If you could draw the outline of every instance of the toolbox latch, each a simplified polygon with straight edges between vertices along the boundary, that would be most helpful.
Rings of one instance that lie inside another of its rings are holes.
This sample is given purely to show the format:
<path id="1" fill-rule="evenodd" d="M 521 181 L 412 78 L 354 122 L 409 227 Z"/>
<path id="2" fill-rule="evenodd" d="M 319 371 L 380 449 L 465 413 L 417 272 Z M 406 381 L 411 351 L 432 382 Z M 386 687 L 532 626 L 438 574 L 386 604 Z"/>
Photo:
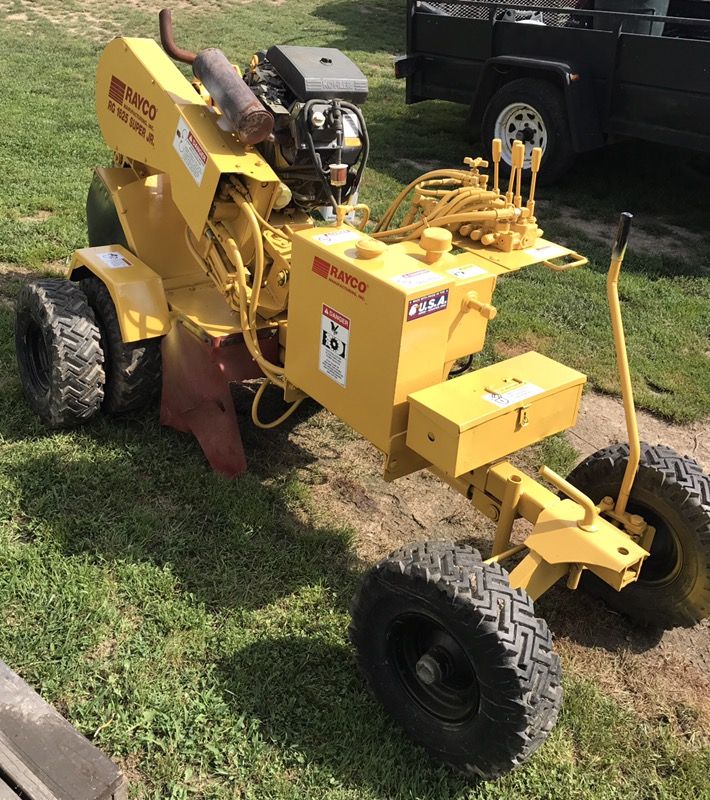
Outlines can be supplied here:
<path id="1" fill-rule="evenodd" d="M 525 428 L 529 425 L 529 417 L 528 412 L 532 404 L 526 404 L 528 405 L 521 406 L 518 410 L 516 426 L 516 429 L 520 429 Z"/>

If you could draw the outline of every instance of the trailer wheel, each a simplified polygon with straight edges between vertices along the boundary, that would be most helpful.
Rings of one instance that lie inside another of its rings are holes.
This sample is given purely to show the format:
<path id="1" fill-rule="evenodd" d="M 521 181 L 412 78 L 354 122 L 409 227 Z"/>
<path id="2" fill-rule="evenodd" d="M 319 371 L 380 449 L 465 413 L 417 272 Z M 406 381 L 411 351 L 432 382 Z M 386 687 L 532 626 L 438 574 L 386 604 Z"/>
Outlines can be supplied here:
<path id="1" fill-rule="evenodd" d="M 16 355 L 21 382 L 30 406 L 45 424 L 53 428 L 69 427 L 86 422 L 96 414 L 103 400 L 105 379 L 99 330 L 93 313 L 79 287 L 64 279 L 42 279 L 26 285 L 21 289 L 16 304 L 15 327 Z"/>
<path id="2" fill-rule="evenodd" d="M 523 173 L 529 175 L 532 148 L 538 146 L 544 150 L 539 177 L 539 183 L 553 183 L 567 171 L 573 162 L 574 154 L 563 95 L 559 88 L 545 80 L 525 78 L 514 80 L 502 86 L 492 97 L 484 113 L 482 124 L 483 143 L 490 157 L 491 140 L 499 137 L 502 141 L 502 153 L 501 172 L 509 174 L 512 158 L 512 145 L 515 140 L 521 140 L 527 147 Z"/>
<path id="3" fill-rule="evenodd" d="M 535 617 L 532 601 L 523 590 L 510 588 L 506 572 L 498 565 L 484 565 L 477 550 L 441 540 L 409 544 L 379 563 L 365 577 L 352 604 L 351 640 L 356 650 L 358 664 L 372 692 L 392 718 L 432 756 L 469 775 L 492 779 L 520 765 L 544 742 L 555 723 L 562 700 L 560 659 L 552 651 L 551 636 L 544 621 Z"/>
<path id="4" fill-rule="evenodd" d="M 118 319 L 113 301 L 105 284 L 95 277 L 81 279 L 80 284 L 96 317 L 100 332 L 102 348 L 105 354 L 106 386 L 102 409 L 105 413 L 115 415 L 138 410 L 152 403 L 159 392 L 161 376 L 161 355 L 159 338 L 127 343 L 123 342 Z"/>
<path id="5" fill-rule="evenodd" d="M 668 447 L 643 444 L 641 459 L 628 506 L 629 512 L 640 514 L 656 529 L 649 556 L 643 564 L 637 581 L 618 592 L 592 574 L 585 571 L 580 586 L 592 594 L 601 598 L 613 609 L 641 623 L 666 628 L 692 625 L 710 615 L 710 479 L 695 460 L 681 456 Z M 573 470 L 568 480 L 598 502 L 605 496 L 617 497 L 629 453 L 628 445 L 615 445 L 594 453 Z"/>

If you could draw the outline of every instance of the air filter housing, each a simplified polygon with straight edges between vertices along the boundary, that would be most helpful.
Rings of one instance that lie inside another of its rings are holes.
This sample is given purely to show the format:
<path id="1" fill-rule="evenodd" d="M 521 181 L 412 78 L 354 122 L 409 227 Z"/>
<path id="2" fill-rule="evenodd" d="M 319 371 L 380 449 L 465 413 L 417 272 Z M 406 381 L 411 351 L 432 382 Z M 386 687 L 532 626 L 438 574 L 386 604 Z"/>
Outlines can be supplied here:
<path id="1" fill-rule="evenodd" d="M 368 93 L 368 80 L 359 68 L 340 49 L 283 45 L 270 47 L 266 55 L 268 60 L 281 78 L 298 100 L 304 102 L 311 99 L 319 99 L 328 100 L 338 98 L 360 105 L 366 100 Z"/>

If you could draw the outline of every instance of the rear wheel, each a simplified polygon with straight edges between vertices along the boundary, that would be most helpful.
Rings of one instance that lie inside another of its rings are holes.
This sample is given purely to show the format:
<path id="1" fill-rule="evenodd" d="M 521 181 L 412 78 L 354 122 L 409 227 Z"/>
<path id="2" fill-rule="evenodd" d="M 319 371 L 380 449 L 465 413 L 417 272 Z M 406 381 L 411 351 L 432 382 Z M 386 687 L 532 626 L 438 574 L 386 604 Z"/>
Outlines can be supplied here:
<path id="1" fill-rule="evenodd" d="M 96 277 L 88 277 L 79 282 L 95 315 L 99 327 L 102 347 L 105 354 L 106 387 L 102 410 L 110 414 L 118 414 L 139 410 L 154 401 L 160 389 L 161 362 L 160 339 L 149 339 L 128 343 L 123 342 L 118 319 L 113 301 L 104 283 Z"/>
<path id="2" fill-rule="evenodd" d="M 523 590 L 510 588 L 506 572 L 498 565 L 484 565 L 478 552 L 443 540 L 413 543 L 390 555 L 367 574 L 352 605 L 351 640 L 356 649 L 359 666 L 376 698 L 408 735 L 438 759 L 467 774 L 490 779 L 521 765 L 543 742 L 555 723 L 562 700 L 560 661 L 552 651 L 551 637 L 545 622 L 535 617 L 532 601 Z"/>
<path id="3" fill-rule="evenodd" d="M 613 609 L 641 623 L 666 628 L 692 625 L 710 614 L 710 479 L 695 460 L 680 455 L 668 447 L 642 444 L 641 460 L 628 505 L 628 512 L 640 515 L 656 529 L 649 556 L 643 564 L 637 581 L 618 592 L 592 574 L 585 572 L 580 587 L 603 599 Z M 605 496 L 617 497 L 630 451 L 627 445 L 614 445 L 591 455 L 573 470 L 567 479 L 597 503 Z"/>
<path id="4" fill-rule="evenodd" d="M 502 172 L 508 175 L 512 161 L 512 148 L 515 141 L 522 141 L 525 146 L 524 174 L 529 174 L 533 147 L 542 147 L 543 155 L 539 178 L 540 183 L 552 183 L 561 177 L 573 163 L 574 155 L 564 99 L 559 88 L 544 80 L 526 78 L 514 80 L 504 85 L 494 94 L 485 111 L 482 123 L 483 143 L 489 154 L 492 138 L 500 138 L 502 142 Z"/>
<path id="5" fill-rule="evenodd" d="M 17 299 L 15 322 L 16 355 L 21 382 L 30 406 L 45 424 L 54 428 L 73 426 L 88 421 L 97 413 L 103 399 L 105 378 L 99 330 L 94 315 L 81 289 L 67 280 L 59 279 L 42 279 L 24 286 Z"/>

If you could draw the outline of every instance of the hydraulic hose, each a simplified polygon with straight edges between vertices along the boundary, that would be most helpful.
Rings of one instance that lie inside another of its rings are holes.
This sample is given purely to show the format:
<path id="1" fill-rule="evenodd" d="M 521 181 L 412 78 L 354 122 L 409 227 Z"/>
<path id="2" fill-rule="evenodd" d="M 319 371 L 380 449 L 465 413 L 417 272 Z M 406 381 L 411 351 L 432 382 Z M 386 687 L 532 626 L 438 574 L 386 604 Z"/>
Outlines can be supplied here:
<path id="1" fill-rule="evenodd" d="M 274 421 L 267 423 L 262 422 L 258 415 L 258 407 L 261 400 L 266 389 L 269 385 L 273 385 L 273 381 L 267 377 L 262 383 L 256 393 L 251 408 L 251 418 L 254 425 L 262 429 L 272 429 L 281 424 L 292 415 L 306 398 L 302 397 L 292 403 L 287 410 Z"/>

